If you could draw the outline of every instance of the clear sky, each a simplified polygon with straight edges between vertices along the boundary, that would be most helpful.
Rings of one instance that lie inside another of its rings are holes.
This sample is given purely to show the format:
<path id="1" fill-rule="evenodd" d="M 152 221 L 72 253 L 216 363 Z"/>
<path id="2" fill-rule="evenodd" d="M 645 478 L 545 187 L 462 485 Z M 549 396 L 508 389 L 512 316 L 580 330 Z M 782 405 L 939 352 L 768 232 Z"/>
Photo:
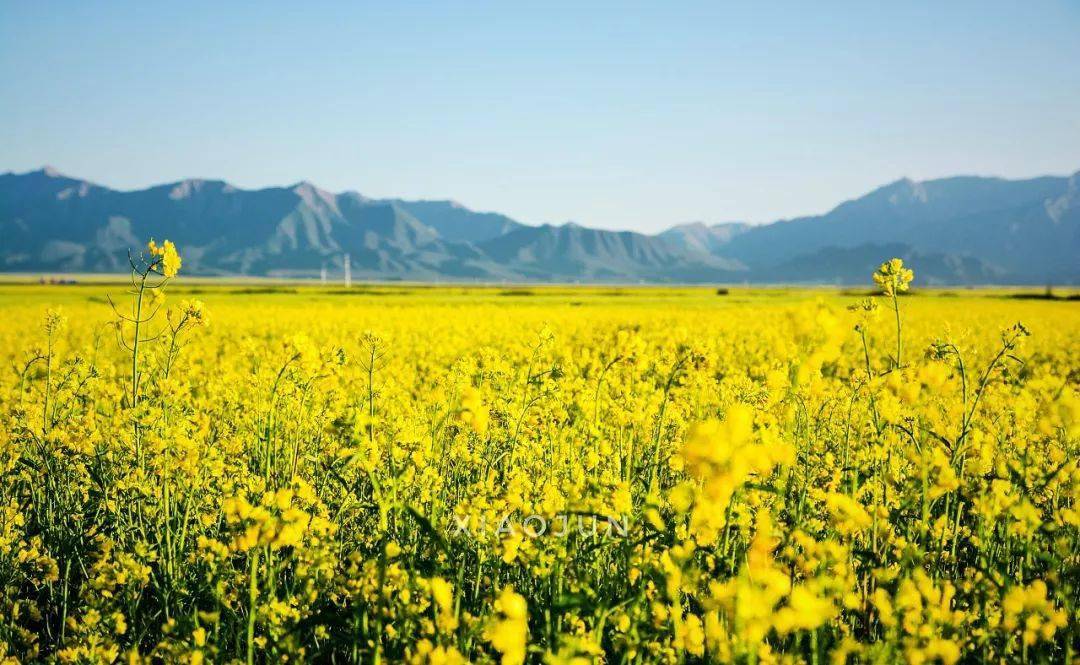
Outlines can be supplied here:
<path id="1" fill-rule="evenodd" d="M 766 220 L 815 213 L 905 175 L 919 179 L 962 173 L 1018 177 L 1080 170 L 1080 4 L 1073 0 L 1009 2 L 802 2 L 778 3 L 579 2 L 99 3 L 0 1 L 0 170 L 24 171 L 49 163 L 64 172 L 125 190 L 188 177 L 221 178 L 246 188 L 308 180 L 333 191 L 352 189 L 375 197 L 452 198 L 476 209 L 502 211 L 528 223 L 575 221 L 597 227 L 654 231 L 685 221 Z"/>

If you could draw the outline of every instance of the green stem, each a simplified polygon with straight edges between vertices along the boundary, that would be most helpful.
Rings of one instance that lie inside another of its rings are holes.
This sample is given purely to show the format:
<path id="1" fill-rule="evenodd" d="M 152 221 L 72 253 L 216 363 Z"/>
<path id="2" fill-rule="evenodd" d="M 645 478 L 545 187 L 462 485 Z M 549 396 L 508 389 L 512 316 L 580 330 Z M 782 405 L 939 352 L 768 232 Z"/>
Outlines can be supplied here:
<path id="1" fill-rule="evenodd" d="M 902 357 L 902 348 L 901 319 L 899 309 L 899 304 L 898 297 L 895 291 L 892 296 L 897 330 L 896 368 L 900 368 L 902 365 L 901 355 Z"/>
<path id="2" fill-rule="evenodd" d="M 257 606 L 256 608 L 258 591 L 257 582 L 258 549 L 253 548 L 251 552 L 249 571 L 249 612 L 247 624 L 247 644 L 246 661 L 248 665 L 253 665 L 254 661 L 254 638 Z"/>
<path id="3" fill-rule="evenodd" d="M 48 352 L 46 360 L 46 385 L 43 409 L 42 414 L 42 428 L 43 434 L 47 434 L 49 427 L 49 420 L 48 415 L 51 392 L 52 361 L 53 355 L 53 341 L 51 332 L 48 339 Z"/>
<path id="4" fill-rule="evenodd" d="M 140 337 L 141 316 L 144 292 L 145 292 L 145 275 L 142 282 L 140 283 L 136 301 L 136 308 L 134 320 L 134 333 L 132 351 L 131 387 L 132 405 L 134 407 L 138 405 L 138 389 L 139 385 L 138 360 Z"/>
<path id="5" fill-rule="evenodd" d="M 131 404 L 134 411 L 138 405 L 138 397 L 139 379 L 138 362 L 142 306 L 146 285 L 146 274 L 143 274 L 138 290 L 136 301 L 136 307 L 134 321 L 134 334 L 132 348 L 131 385 Z M 133 432 L 137 465 L 141 469 L 143 465 L 140 433 L 137 412 L 133 418 Z"/>

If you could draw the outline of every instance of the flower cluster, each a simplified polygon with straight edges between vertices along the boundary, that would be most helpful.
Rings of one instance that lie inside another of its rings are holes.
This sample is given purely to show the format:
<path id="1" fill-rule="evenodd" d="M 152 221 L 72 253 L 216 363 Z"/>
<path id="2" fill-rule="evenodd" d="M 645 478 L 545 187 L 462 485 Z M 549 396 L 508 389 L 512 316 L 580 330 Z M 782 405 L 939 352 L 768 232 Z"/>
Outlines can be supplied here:
<path id="1" fill-rule="evenodd" d="M 873 275 L 873 280 L 881 289 L 884 295 L 891 297 L 899 293 L 907 291 L 914 277 L 913 270 L 904 267 L 903 259 L 895 258 L 882 264 Z"/>
<path id="2" fill-rule="evenodd" d="M 147 251 L 151 258 L 157 262 L 159 271 L 165 277 L 175 277 L 178 273 L 182 264 L 182 260 L 173 242 L 166 240 L 160 245 L 156 244 L 154 240 L 150 240 L 147 246 Z"/>

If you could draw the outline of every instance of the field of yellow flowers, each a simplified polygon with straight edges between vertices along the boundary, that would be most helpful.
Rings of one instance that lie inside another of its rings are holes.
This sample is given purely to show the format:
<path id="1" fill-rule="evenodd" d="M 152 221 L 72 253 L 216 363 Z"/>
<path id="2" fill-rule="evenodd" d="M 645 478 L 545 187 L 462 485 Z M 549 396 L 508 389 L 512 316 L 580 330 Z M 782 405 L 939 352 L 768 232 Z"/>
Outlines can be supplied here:
<path id="1" fill-rule="evenodd" d="M 0 662 L 652 663 L 705 662 L 907 663 L 1078 662 L 1080 569 L 1080 302 L 1012 298 L 1008 292 L 933 293 L 919 290 L 918 267 L 888 261 L 859 293 L 827 290 L 379 287 L 229 285 L 184 280 L 181 253 L 168 242 L 145 249 L 129 282 L 52 286 L 0 283 Z"/>

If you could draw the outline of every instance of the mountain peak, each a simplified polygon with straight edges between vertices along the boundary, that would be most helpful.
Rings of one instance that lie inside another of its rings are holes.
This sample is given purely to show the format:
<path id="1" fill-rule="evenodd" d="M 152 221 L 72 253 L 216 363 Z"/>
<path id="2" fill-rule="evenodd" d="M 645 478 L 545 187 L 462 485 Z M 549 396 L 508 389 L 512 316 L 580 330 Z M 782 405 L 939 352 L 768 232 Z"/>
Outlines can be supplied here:
<path id="1" fill-rule="evenodd" d="M 174 183 L 170 187 L 169 194 L 169 198 L 173 200 L 180 200 L 188 198 L 205 190 L 226 192 L 233 191 L 232 187 L 223 181 L 219 180 L 214 180 L 191 178 Z"/>
<path id="2" fill-rule="evenodd" d="M 336 196 L 332 193 L 319 188 L 312 183 L 306 180 L 298 183 L 289 189 L 297 195 L 309 206 L 322 207 L 326 207 L 332 210 L 336 213 L 340 213 Z"/>
<path id="3" fill-rule="evenodd" d="M 44 178 L 55 179 L 64 179 L 73 180 L 51 165 L 45 165 L 35 170 L 32 170 L 20 173 L 13 171 L 6 172 L 6 174 L 15 176 Z"/>
<path id="4" fill-rule="evenodd" d="M 919 183 L 909 177 L 905 176 L 888 183 L 878 188 L 875 192 L 888 192 L 909 191 L 917 187 Z"/>
<path id="5" fill-rule="evenodd" d="M 305 198 L 316 197 L 325 200 L 334 198 L 334 194 L 320 188 L 308 180 L 303 180 L 288 188 L 292 191 Z"/>
<path id="6" fill-rule="evenodd" d="M 872 203 L 884 200 L 890 205 L 896 205 L 914 203 L 926 203 L 928 199 L 925 183 L 916 181 L 906 176 L 879 187 L 862 197 L 841 205 Z"/>

